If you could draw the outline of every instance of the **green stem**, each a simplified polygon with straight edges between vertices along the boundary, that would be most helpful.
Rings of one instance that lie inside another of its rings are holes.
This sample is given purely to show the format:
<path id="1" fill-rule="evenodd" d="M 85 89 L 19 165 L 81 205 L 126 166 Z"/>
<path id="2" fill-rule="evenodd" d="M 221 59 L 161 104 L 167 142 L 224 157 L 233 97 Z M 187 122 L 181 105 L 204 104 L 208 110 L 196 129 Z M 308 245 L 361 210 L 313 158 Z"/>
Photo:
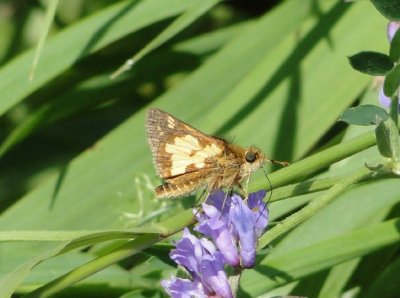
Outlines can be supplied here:
<path id="1" fill-rule="evenodd" d="M 303 182 L 288 185 L 273 189 L 272 195 L 271 199 L 267 199 L 269 203 L 279 201 L 297 196 L 313 193 L 325 190 L 340 182 L 344 178 L 340 177 L 325 177 L 327 178 L 322 178 L 307 180 Z M 388 178 L 395 178 L 395 175 L 383 172 L 378 172 L 371 178 L 362 179 L 362 180 L 358 182 L 363 182 L 372 180 Z"/>
<path id="2" fill-rule="evenodd" d="M 237 268 L 235 268 L 235 270 L 233 274 L 229 276 L 229 283 L 231 287 L 232 292 L 234 297 L 237 297 L 238 289 L 239 289 L 239 285 L 243 270 L 243 268 L 239 267 Z"/>
<path id="3" fill-rule="evenodd" d="M 269 231 L 263 236 L 259 240 L 258 248 L 264 247 L 270 243 L 279 236 L 284 234 L 301 223 L 308 219 L 330 203 L 346 190 L 347 188 L 356 183 L 362 179 L 369 177 L 372 173 L 367 168 L 363 168 L 359 170 L 359 171 L 352 175 L 347 177 L 343 177 L 340 182 L 333 186 L 321 196 L 321 198 L 314 200 L 298 212 L 288 217 L 283 221 Z"/>
<path id="4" fill-rule="evenodd" d="M 329 177 L 327 178 L 323 178 L 317 179 L 307 180 L 303 182 L 292 184 L 277 188 L 278 189 L 273 189 L 271 198 L 268 203 L 279 201 L 293 197 L 297 196 L 316 192 L 325 190 L 329 188 L 341 180 L 341 177 Z"/>
<path id="5" fill-rule="evenodd" d="M 108 254 L 97 258 L 71 271 L 24 296 L 29 298 L 38 297 L 47 297 L 80 281 L 107 267 L 136 254 L 162 240 L 166 237 L 175 233 L 194 222 L 194 217 L 191 209 L 190 209 L 168 219 L 158 225 L 158 226 L 166 232 L 159 234 L 145 234 L 141 235 Z"/>
<path id="6" fill-rule="evenodd" d="M 307 177 L 324 168 L 334 163 L 361 151 L 362 151 L 376 144 L 376 140 L 374 131 L 365 133 L 358 137 L 331 147 L 299 161 L 268 175 L 274 189 L 275 188 L 300 180 L 302 178 Z M 250 187 L 249 192 L 268 187 L 264 178 L 256 181 Z"/>
<path id="7" fill-rule="evenodd" d="M 145 234 L 127 243 L 119 248 L 119 249 L 108 254 L 95 259 L 73 270 L 37 289 L 25 296 L 30 298 L 37 297 L 48 297 L 53 294 L 74 284 L 115 263 L 139 252 L 160 240 L 160 236 L 156 234 Z"/>
<path id="8" fill-rule="evenodd" d="M 399 88 L 397 93 L 393 96 L 391 100 L 390 111 L 390 115 L 395 124 L 398 129 L 399 127 L 398 122 L 399 108 L 399 104 L 400 88 Z"/>

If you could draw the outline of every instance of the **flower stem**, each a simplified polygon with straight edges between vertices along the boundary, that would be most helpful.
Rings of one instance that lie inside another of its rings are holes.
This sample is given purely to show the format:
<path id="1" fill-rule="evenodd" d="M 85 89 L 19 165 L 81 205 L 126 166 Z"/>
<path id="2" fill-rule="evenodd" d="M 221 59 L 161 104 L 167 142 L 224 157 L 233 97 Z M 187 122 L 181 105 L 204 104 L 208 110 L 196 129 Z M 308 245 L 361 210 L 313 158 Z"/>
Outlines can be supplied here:
<path id="1" fill-rule="evenodd" d="M 304 178 L 336 162 L 368 148 L 376 144 L 376 140 L 374 131 L 370 131 L 350 140 L 331 147 L 299 161 L 277 171 L 269 175 L 272 186 L 274 188 L 294 182 Z M 264 177 L 252 183 L 249 192 L 252 192 L 263 188 L 270 187 L 266 182 Z"/>
<path id="2" fill-rule="evenodd" d="M 288 217 L 283 221 L 269 231 L 263 236 L 259 240 L 258 249 L 264 247 L 270 243 L 275 239 L 281 235 L 284 234 L 301 223 L 308 219 L 330 203 L 352 185 L 363 179 L 367 178 L 373 174 L 367 168 L 363 168 L 358 171 L 352 175 L 343 177 L 340 182 L 334 185 L 327 191 L 322 195 L 320 199 L 314 200 L 298 212 Z"/>
<path id="3" fill-rule="evenodd" d="M 239 287 L 240 279 L 242 275 L 243 269 L 244 268 L 238 267 L 237 267 L 232 275 L 229 276 L 229 283 L 231 287 L 232 292 L 235 298 L 236 296 L 237 298 L 237 294 Z"/>
<path id="4" fill-rule="evenodd" d="M 267 199 L 269 203 L 283 200 L 297 196 L 313 193 L 329 189 L 344 178 L 337 176 L 335 177 L 327 177 L 307 180 L 302 182 L 283 186 L 273 190 L 271 199 Z M 396 178 L 393 174 L 382 172 L 376 172 L 373 177 L 366 177 L 358 182 L 364 182 L 372 180 L 388 178 Z"/>

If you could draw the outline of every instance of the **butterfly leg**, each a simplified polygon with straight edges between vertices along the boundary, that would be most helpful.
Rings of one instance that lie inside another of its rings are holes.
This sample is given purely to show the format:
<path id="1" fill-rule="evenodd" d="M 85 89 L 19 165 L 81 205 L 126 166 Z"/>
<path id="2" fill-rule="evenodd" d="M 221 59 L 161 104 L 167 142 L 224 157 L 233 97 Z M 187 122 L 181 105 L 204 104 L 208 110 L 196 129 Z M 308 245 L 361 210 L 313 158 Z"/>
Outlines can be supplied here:
<path id="1" fill-rule="evenodd" d="M 248 198 L 248 190 L 249 182 L 251 177 L 251 173 L 250 172 L 246 180 L 246 188 L 244 189 L 245 195 L 245 200 L 249 199 Z"/>
<path id="2" fill-rule="evenodd" d="M 199 198 L 202 198 L 204 195 L 204 199 L 200 201 L 207 203 L 207 201 L 211 194 L 216 188 L 219 184 L 220 179 L 218 178 L 211 181 L 206 188 L 204 188 Z M 195 214 L 195 217 L 201 210 L 201 205 L 199 205 L 197 210 Z"/>
<path id="3" fill-rule="evenodd" d="M 232 188 L 228 191 L 227 189 L 227 192 L 225 194 L 221 210 L 221 215 L 219 216 L 222 216 L 223 211 L 225 207 L 228 196 L 228 192 L 230 195 L 231 196 L 232 196 L 233 188 Z"/>
<path id="4" fill-rule="evenodd" d="M 195 209 L 196 207 L 196 212 L 194 214 L 195 218 L 199 212 L 200 212 L 202 207 L 200 202 L 198 205 L 198 203 L 199 201 L 206 202 L 210 194 L 211 193 L 206 191 L 208 190 L 206 189 L 207 188 L 203 189 L 200 195 L 198 200 L 195 200 L 194 205 L 192 208 Z M 205 200 L 201 200 L 201 198 L 206 194 L 206 195 L 204 199 Z M 207 192 L 207 195 L 206 193 Z"/>
<path id="5" fill-rule="evenodd" d="M 232 176 L 231 180 L 227 184 L 225 195 L 222 206 L 222 209 L 220 210 L 224 210 L 228 196 L 232 197 L 233 191 L 233 187 L 238 177 L 238 173 L 237 175 Z M 239 186 L 240 188 L 240 185 Z"/>
<path id="6" fill-rule="evenodd" d="M 248 188 L 250 177 L 251 174 L 249 174 L 244 184 L 246 185 L 244 185 L 239 183 L 238 186 L 240 190 L 244 197 L 244 200 L 247 200 L 249 195 L 248 192 Z"/>

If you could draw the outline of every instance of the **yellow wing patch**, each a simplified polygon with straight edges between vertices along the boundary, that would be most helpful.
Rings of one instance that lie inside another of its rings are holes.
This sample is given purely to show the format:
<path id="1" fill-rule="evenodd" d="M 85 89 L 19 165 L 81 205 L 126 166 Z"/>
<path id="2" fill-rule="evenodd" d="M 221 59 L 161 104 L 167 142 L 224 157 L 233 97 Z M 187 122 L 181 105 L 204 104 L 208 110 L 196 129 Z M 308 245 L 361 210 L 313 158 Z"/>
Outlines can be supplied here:
<path id="1" fill-rule="evenodd" d="M 172 163 L 170 171 L 171 176 L 174 176 L 186 173 L 188 167 L 194 167 L 198 169 L 204 168 L 206 164 L 206 160 L 209 158 L 213 158 L 221 154 L 222 154 L 222 149 L 217 145 L 213 143 L 208 144 L 203 147 L 200 144 L 199 140 L 195 137 L 189 134 L 184 136 L 178 136 L 174 138 L 174 142 L 166 144 L 165 149 L 167 153 L 171 154 L 171 163 Z"/>

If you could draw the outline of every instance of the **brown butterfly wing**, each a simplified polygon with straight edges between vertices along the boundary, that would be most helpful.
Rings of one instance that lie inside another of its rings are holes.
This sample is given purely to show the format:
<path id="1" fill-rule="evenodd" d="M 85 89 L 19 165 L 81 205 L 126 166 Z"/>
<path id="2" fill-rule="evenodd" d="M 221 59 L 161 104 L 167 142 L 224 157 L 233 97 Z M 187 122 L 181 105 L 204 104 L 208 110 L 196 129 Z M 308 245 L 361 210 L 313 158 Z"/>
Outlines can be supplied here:
<path id="1" fill-rule="evenodd" d="M 211 171 L 215 168 L 219 158 L 225 154 L 225 141 L 205 134 L 199 131 L 169 114 L 158 109 L 153 109 L 148 110 L 147 117 L 147 130 L 148 140 L 152 151 L 154 164 L 158 174 L 162 178 L 167 180 L 182 175 L 208 169 Z"/>

